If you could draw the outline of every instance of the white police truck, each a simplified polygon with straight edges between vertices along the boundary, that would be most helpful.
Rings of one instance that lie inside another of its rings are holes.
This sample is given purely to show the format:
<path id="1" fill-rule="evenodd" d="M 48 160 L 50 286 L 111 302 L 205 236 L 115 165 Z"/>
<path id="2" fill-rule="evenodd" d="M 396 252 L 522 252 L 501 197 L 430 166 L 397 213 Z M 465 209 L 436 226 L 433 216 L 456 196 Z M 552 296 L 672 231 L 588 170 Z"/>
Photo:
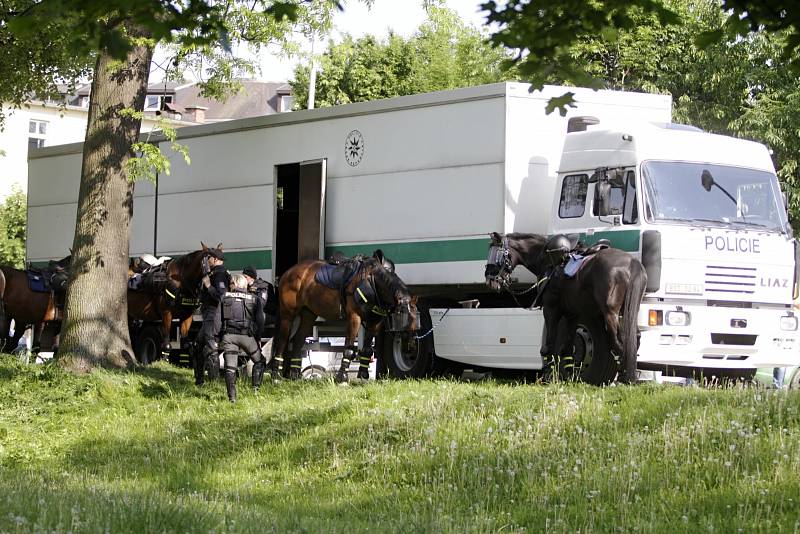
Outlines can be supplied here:
<path id="1" fill-rule="evenodd" d="M 171 175 L 160 175 L 157 184 L 136 183 L 130 253 L 174 256 L 199 248 L 200 242 L 223 242 L 229 270 L 255 265 L 265 279 L 276 279 L 298 260 L 330 257 L 334 252 L 371 254 L 378 247 L 397 264 L 397 272 L 421 298 L 421 334 L 434 330 L 424 337 L 386 331 L 380 344 L 380 370 L 396 376 L 423 376 L 440 369 L 541 369 L 542 312 L 523 308 L 528 301 L 489 291 L 483 282 L 490 232 L 577 233 L 589 245 L 601 237 L 641 258 L 648 271 L 649 286 L 637 321 L 641 329 L 640 364 L 665 369 L 723 368 L 744 370 L 794 364 L 800 359 L 798 320 L 790 306 L 797 287 L 796 242 L 791 234 L 779 185 L 766 147 L 752 142 L 714 135 L 671 124 L 671 99 L 663 95 L 557 87 L 531 92 L 525 83 L 498 84 L 180 128 L 179 141 L 189 147 L 192 164 L 173 156 Z M 27 260 L 41 262 L 66 255 L 73 239 L 82 149 L 81 143 L 33 150 L 29 157 Z M 610 361 L 602 327 L 583 320 L 575 346 L 588 361 Z M 545 111 L 549 98 L 572 91 L 577 105 L 563 116 Z M 613 368 L 592 364 L 586 377 L 593 382 L 607 380 Z M 600 168 L 612 176 L 604 194 L 590 178 Z M 514 275 L 521 290 L 534 279 L 519 268 Z M 340 325 L 319 323 L 319 336 L 333 336 Z M 192 224 L 185 225 L 187 213 L 198 214 Z"/>

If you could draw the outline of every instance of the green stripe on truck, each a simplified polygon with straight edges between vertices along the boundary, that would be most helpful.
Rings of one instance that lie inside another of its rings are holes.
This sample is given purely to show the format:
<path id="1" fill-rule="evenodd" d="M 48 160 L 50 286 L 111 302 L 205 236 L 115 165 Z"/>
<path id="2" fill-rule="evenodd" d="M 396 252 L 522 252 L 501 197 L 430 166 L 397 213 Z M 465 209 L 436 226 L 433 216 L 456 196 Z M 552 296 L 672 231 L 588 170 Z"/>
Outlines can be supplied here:
<path id="1" fill-rule="evenodd" d="M 355 245 L 327 245 L 325 251 L 326 257 L 330 257 L 337 251 L 349 257 L 359 254 L 371 256 L 376 249 L 381 249 L 386 257 L 397 263 L 425 263 L 486 260 L 488 252 L 489 237 L 477 239 L 432 241 L 400 243 L 367 243 Z"/>

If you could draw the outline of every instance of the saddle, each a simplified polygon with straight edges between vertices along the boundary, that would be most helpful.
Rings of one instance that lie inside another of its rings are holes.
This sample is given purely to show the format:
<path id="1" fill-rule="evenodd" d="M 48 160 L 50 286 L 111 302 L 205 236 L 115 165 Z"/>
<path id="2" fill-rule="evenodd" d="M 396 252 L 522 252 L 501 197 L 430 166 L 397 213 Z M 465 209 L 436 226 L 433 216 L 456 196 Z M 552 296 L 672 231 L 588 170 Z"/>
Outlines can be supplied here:
<path id="1" fill-rule="evenodd" d="M 50 261 L 47 268 L 37 268 L 30 266 L 26 269 L 26 273 L 29 289 L 34 292 L 44 293 L 45 292 L 53 292 L 60 297 L 65 295 L 67 287 L 68 277 L 68 270 L 55 261 Z"/>
<path id="2" fill-rule="evenodd" d="M 567 236 L 571 243 L 574 243 L 571 251 L 565 264 L 553 268 L 546 276 L 545 280 L 539 287 L 535 298 L 531 308 L 537 308 L 542 306 L 542 297 L 551 279 L 563 277 L 567 279 L 573 279 L 579 272 L 594 256 L 597 252 L 611 247 L 611 241 L 607 239 L 600 239 L 596 243 L 589 247 L 577 239 L 573 242 L 573 236 Z"/>
<path id="3" fill-rule="evenodd" d="M 128 278 L 128 288 L 134 291 L 138 291 L 155 294 L 160 292 L 166 288 L 168 282 L 167 271 L 167 263 L 159 263 L 158 265 L 148 267 L 139 272 L 135 272 Z"/>
<path id="4" fill-rule="evenodd" d="M 315 281 L 320 284 L 329 288 L 338 290 L 340 297 L 340 317 L 344 316 L 342 311 L 346 308 L 347 287 L 362 267 L 363 260 L 363 256 L 357 255 L 352 258 L 348 258 L 337 252 L 328 262 L 322 265 L 315 275 Z"/>

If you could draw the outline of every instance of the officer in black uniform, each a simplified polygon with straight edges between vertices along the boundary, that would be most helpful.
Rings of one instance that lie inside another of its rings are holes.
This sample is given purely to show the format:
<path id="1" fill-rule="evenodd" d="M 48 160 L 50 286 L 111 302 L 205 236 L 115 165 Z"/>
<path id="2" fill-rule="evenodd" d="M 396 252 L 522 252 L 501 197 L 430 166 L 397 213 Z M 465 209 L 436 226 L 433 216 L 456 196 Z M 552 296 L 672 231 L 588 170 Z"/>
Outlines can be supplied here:
<path id="1" fill-rule="evenodd" d="M 244 352 L 253 361 L 252 382 L 254 390 L 258 391 L 262 381 L 266 365 L 255 336 L 263 327 L 264 316 L 263 311 L 264 304 L 258 295 L 248 292 L 247 282 L 244 275 L 236 274 L 232 276 L 232 290 L 224 294 L 221 301 L 222 319 L 222 347 L 224 351 L 225 371 L 225 378 L 228 397 L 231 402 L 236 402 L 236 374 L 240 351 Z"/>
<path id="2" fill-rule="evenodd" d="M 228 290 L 230 283 L 230 276 L 224 266 L 224 255 L 221 249 L 208 248 L 207 253 L 207 271 L 202 279 L 202 285 L 200 297 L 203 322 L 202 328 L 196 342 L 194 369 L 195 373 L 195 382 L 198 386 L 204 383 L 204 369 L 208 368 L 209 378 L 217 378 L 219 370 L 217 337 L 220 331 L 221 323 L 220 308 L 219 304 L 222 297 Z"/>
<path id="3" fill-rule="evenodd" d="M 249 292 L 256 294 L 260 297 L 264 305 L 265 325 L 272 324 L 276 322 L 278 309 L 277 302 L 277 296 L 274 285 L 258 277 L 256 269 L 251 266 L 243 268 L 242 274 L 246 277 Z M 262 332 L 258 332 L 259 340 Z"/>

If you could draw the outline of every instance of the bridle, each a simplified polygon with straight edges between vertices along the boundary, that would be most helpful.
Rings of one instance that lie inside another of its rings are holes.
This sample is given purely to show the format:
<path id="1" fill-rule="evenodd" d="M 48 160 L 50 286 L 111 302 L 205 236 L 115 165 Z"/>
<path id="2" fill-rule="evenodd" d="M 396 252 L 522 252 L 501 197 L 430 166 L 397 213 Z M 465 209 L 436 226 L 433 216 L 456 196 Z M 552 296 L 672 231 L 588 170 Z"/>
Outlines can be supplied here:
<path id="1" fill-rule="evenodd" d="M 514 298 L 529 293 L 535 289 L 547 279 L 547 277 L 541 277 L 529 287 L 521 291 L 514 291 L 511 286 L 511 274 L 515 266 L 512 261 L 508 238 L 503 236 L 500 244 L 491 244 L 485 270 L 485 276 L 487 283 L 493 282 L 497 282 L 497 290 L 504 290 L 511 294 Z"/>
<path id="2" fill-rule="evenodd" d="M 505 288 L 510 286 L 510 277 L 514 267 L 512 263 L 510 249 L 508 245 L 508 238 L 503 236 L 500 244 L 492 244 L 490 247 L 485 270 L 485 276 L 487 281 L 493 281 L 497 282 L 499 286 Z"/>

